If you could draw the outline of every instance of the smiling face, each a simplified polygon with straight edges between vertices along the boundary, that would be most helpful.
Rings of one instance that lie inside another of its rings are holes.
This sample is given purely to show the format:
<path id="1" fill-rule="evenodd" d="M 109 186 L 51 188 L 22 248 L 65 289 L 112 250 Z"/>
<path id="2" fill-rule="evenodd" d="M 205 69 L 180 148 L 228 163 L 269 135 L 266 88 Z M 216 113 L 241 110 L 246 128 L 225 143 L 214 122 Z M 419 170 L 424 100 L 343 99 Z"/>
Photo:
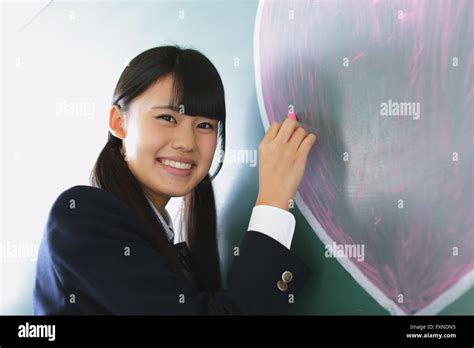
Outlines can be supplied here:
<path id="1" fill-rule="evenodd" d="M 117 107 L 113 106 L 110 113 L 109 124 L 110 131 L 117 137 L 122 139 L 122 151 L 126 151 L 128 167 L 157 207 L 163 209 L 170 197 L 179 197 L 188 194 L 209 173 L 217 142 L 217 131 L 218 121 L 204 116 L 190 116 L 171 109 L 173 93 L 173 80 L 171 74 L 159 80 L 144 92 L 132 100 L 124 115 Z M 170 157 L 176 161 L 163 160 Z"/>

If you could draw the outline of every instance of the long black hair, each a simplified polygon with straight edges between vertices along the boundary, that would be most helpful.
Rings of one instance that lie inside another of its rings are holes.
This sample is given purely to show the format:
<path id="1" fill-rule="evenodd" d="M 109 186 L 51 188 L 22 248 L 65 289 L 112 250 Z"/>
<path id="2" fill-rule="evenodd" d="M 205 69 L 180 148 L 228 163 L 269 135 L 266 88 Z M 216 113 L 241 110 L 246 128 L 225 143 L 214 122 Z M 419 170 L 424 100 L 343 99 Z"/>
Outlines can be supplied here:
<path id="1" fill-rule="evenodd" d="M 216 170 L 213 175 L 208 175 L 183 199 L 182 221 L 185 227 L 186 237 L 192 260 L 195 282 L 200 289 L 214 292 L 221 287 L 221 278 L 217 239 L 217 220 L 214 194 L 212 181 L 222 167 L 225 147 L 225 124 L 226 116 L 223 84 L 215 67 L 202 53 L 193 49 L 183 49 L 178 46 L 160 46 L 145 51 L 132 59 L 121 75 L 114 91 L 112 103 L 125 113 L 133 99 L 138 96 L 159 79 L 170 74 L 173 78 L 173 96 L 172 105 L 177 110 L 179 105 L 185 105 L 185 114 L 191 116 L 199 115 L 218 120 L 218 131 L 217 135 L 220 140 L 220 154 Z M 164 230 L 147 200 L 142 186 L 129 169 L 121 153 L 122 139 L 115 137 L 109 130 L 107 142 L 98 157 L 91 174 L 90 184 L 110 192 L 137 212 L 150 226 L 150 241 L 165 258 L 175 272 L 183 272 L 175 249 L 168 240 Z"/>

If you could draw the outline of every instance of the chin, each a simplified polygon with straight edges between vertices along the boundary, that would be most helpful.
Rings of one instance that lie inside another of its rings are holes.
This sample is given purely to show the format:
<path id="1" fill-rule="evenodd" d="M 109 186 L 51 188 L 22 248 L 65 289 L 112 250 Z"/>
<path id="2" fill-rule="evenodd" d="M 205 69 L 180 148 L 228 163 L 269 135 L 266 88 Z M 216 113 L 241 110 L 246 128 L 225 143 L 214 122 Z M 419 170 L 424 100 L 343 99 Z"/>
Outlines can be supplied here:
<path id="1" fill-rule="evenodd" d="M 190 193 L 194 187 L 194 186 L 189 189 L 177 190 L 165 191 L 167 196 L 172 197 L 182 197 Z"/>

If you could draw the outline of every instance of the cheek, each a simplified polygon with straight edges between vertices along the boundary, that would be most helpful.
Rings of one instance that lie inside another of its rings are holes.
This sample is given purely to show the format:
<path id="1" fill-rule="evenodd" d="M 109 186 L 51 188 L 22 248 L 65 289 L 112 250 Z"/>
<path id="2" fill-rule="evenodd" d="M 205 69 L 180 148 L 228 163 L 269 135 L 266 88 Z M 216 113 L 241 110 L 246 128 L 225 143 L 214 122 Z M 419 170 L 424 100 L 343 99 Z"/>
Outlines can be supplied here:
<path id="1" fill-rule="evenodd" d="M 211 165 L 215 153 L 217 142 L 216 136 L 212 137 L 210 136 L 204 138 L 200 140 L 198 144 L 199 150 L 201 156 L 201 160 L 209 166 Z"/>
<path id="2" fill-rule="evenodd" d="M 154 164 L 154 159 L 157 155 L 157 151 L 169 141 L 169 133 L 164 131 L 159 127 L 155 127 L 151 124 L 145 122 L 132 129 L 127 135 L 127 151 L 135 161 L 135 165 L 143 167 L 147 167 Z"/>
<path id="3" fill-rule="evenodd" d="M 129 124 L 126 137 L 124 140 L 124 142 L 126 149 L 127 153 L 132 157 L 130 158 L 136 158 L 139 152 L 140 144 L 140 134 L 138 127 L 137 128 L 135 124 Z"/>
<path id="4" fill-rule="evenodd" d="M 142 131 L 142 149 L 148 153 L 152 153 L 155 157 L 157 155 L 157 151 L 166 145 L 171 141 L 171 133 L 165 129 L 155 126 L 152 124 L 145 127 Z"/>

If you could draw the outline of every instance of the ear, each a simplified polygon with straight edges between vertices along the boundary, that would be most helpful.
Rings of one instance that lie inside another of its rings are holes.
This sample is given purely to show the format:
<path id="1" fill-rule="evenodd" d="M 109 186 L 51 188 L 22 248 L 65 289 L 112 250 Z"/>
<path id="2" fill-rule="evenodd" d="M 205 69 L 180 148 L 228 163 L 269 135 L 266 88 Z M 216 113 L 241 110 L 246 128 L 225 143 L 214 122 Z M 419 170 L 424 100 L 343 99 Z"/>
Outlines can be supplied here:
<path id="1" fill-rule="evenodd" d="M 123 140 L 126 136 L 125 114 L 115 105 L 112 105 L 109 115 L 109 129 L 110 131 L 114 136 Z"/>

